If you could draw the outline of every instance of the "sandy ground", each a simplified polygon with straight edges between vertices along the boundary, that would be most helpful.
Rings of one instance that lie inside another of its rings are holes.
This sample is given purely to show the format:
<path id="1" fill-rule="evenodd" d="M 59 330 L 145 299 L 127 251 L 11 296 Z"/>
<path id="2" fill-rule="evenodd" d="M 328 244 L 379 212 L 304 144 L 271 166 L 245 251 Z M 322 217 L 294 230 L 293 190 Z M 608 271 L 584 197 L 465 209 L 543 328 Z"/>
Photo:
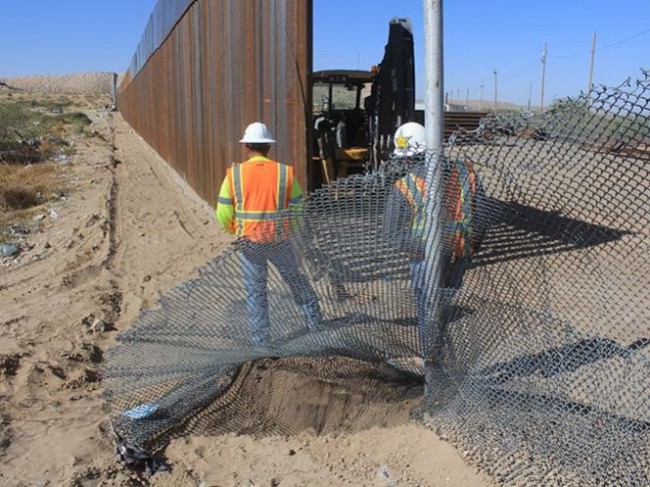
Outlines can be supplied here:
<path id="1" fill-rule="evenodd" d="M 116 460 L 107 418 L 103 410 L 98 375 L 104 351 L 115 345 L 116 333 L 127 329 L 140 310 L 153 306 L 162 292 L 194 275 L 195 269 L 229 245 L 208 208 L 117 114 L 89 110 L 97 136 L 81 140 L 66 173 L 72 187 L 67 198 L 45 209 L 40 232 L 27 237 L 34 247 L 13 260 L 0 257 L 0 484 L 8 486 L 134 486 L 146 484 Z M 464 462 L 461 454 L 418 423 L 409 419 L 405 410 L 396 422 L 350 431 L 316 436 L 308 427 L 295 435 L 249 436 L 245 434 L 181 438 L 171 442 L 165 452 L 173 471 L 154 475 L 149 482 L 156 487 L 187 486 L 219 487 L 234 486 L 489 486 L 491 480 Z M 301 389 L 286 401 L 299 402 Z"/>

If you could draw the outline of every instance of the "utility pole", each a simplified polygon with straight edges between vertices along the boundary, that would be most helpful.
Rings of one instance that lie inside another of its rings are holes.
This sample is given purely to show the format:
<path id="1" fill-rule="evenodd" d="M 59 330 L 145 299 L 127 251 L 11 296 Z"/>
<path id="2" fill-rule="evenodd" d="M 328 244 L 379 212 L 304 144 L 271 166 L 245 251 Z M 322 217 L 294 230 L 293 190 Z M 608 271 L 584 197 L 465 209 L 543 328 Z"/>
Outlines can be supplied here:
<path id="1" fill-rule="evenodd" d="M 588 88 L 587 93 L 591 93 L 593 86 L 592 80 L 593 82 L 593 74 L 594 62 L 596 42 L 597 33 L 595 31 L 593 34 L 592 42 L 591 57 L 590 64 L 589 77 Z"/>
<path id="2" fill-rule="evenodd" d="M 422 353 L 424 358 L 425 374 L 424 409 L 432 406 L 436 393 L 441 388 L 439 359 L 441 350 L 443 328 L 441 327 L 439 290 L 442 286 L 441 277 L 442 219 L 441 215 L 442 201 L 442 181 L 444 130 L 443 82 L 444 78 L 443 65 L 443 23 L 442 0 L 423 0 L 425 46 L 425 125 L 427 146 L 425 183 L 427 190 L 427 196 L 425 200 L 425 271 L 424 276 L 413 277 L 421 280 L 419 285 L 423 286 L 428 297 L 426 305 L 426 326 L 424 330 L 420 330 L 423 347 Z"/>
<path id="3" fill-rule="evenodd" d="M 547 43 L 544 44 L 544 49 L 543 51 L 541 60 L 542 64 L 542 71 L 541 90 L 541 94 L 540 111 L 543 111 L 544 107 L 544 98 L 545 76 L 546 65 L 547 53 Z"/>
<path id="4" fill-rule="evenodd" d="M 458 88 L 456 91 L 456 104 L 460 105 L 460 91 Z"/>
<path id="5" fill-rule="evenodd" d="M 443 99 L 444 91 L 443 82 L 444 78 L 443 63 L 443 27 L 442 0 L 423 0 L 425 40 L 425 123 L 427 142 L 427 147 L 438 155 L 442 156 L 444 137 L 444 128 Z M 427 180 L 435 178 L 429 178 L 435 171 L 439 164 L 429 164 L 427 170 Z M 435 194 L 431 186 L 429 194 Z M 428 249 L 439 249 L 434 246 Z"/>
<path id="6" fill-rule="evenodd" d="M 469 102 L 469 94 L 470 90 L 471 89 L 467 88 L 466 93 L 466 98 L 465 109 L 468 110 Z"/>
<path id="7" fill-rule="evenodd" d="M 530 82 L 529 85 L 529 89 L 528 102 L 527 111 L 530 112 L 531 108 L 532 87 L 532 82 Z"/>
<path id="8" fill-rule="evenodd" d="M 484 81 L 482 78 L 480 86 L 480 98 L 479 111 L 482 111 L 483 109 L 483 95 Z"/>
<path id="9" fill-rule="evenodd" d="M 494 109 L 495 115 L 497 112 L 497 102 L 498 98 L 497 79 L 497 70 L 495 66 L 493 73 L 494 75 Z"/>

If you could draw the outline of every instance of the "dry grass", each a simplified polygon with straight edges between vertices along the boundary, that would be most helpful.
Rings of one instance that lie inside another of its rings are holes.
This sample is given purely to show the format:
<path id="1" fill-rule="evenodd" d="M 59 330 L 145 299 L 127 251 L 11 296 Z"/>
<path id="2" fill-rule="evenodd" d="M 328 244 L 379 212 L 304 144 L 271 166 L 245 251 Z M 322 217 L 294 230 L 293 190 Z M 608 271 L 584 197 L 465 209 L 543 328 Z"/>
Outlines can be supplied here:
<path id="1" fill-rule="evenodd" d="M 25 166 L 21 165 L 0 164 L 0 241 L 3 240 L 1 236 L 9 226 L 22 220 L 31 217 L 36 210 L 45 203 L 57 199 L 64 188 L 63 177 L 64 169 L 53 163 L 43 163 L 41 164 Z"/>

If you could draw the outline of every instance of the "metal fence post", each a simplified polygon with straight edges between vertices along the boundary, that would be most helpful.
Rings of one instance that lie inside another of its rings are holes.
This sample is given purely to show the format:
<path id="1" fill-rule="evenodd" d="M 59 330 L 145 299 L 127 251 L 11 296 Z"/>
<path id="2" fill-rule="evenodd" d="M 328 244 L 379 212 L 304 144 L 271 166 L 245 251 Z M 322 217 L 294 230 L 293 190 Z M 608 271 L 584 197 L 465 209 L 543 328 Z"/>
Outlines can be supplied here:
<path id="1" fill-rule="evenodd" d="M 425 384 L 425 409 L 435 398 L 437 387 L 435 370 L 439 368 L 441 337 L 439 299 L 442 232 L 441 215 L 442 194 L 441 190 L 444 126 L 443 46 L 442 0 L 424 0 L 425 64 L 425 125 L 427 140 L 427 160 L 426 183 L 427 191 L 426 218 L 427 226 L 425 230 L 426 238 L 426 287 L 429 298 L 427 318 L 428 325 L 425 335 L 423 355 L 425 362 L 426 377 Z"/>

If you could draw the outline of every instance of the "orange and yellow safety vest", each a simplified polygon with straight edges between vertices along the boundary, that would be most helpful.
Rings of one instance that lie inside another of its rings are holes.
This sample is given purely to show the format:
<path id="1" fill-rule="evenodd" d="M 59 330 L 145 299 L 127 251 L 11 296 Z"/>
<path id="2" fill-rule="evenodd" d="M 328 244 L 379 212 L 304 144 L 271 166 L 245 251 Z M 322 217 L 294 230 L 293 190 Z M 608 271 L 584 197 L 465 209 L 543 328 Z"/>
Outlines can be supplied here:
<path id="1" fill-rule="evenodd" d="M 477 176 L 470 160 L 464 161 L 457 160 L 452 166 L 445 183 L 444 195 L 445 211 L 445 221 L 444 228 L 451 246 L 451 255 L 455 258 L 463 258 L 473 255 L 474 239 L 474 230 L 472 226 L 476 204 Z M 426 188 L 424 179 L 412 172 L 394 183 L 398 190 L 403 194 L 412 210 L 413 214 L 413 222 L 411 227 L 412 237 L 421 239 L 425 238 L 425 212 L 424 203 L 426 196 Z"/>
<path id="2" fill-rule="evenodd" d="M 290 205 L 299 203 L 302 198 L 302 191 L 295 177 L 294 168 L 262 157 L 255 157 L 229 168 L 220 192 L 217 207 L 217 218 L 226 230 L 250 241 L 265 243 L 285 240 L 289 236 L 290 228 L 289 218 L 284 212 Z"/>

